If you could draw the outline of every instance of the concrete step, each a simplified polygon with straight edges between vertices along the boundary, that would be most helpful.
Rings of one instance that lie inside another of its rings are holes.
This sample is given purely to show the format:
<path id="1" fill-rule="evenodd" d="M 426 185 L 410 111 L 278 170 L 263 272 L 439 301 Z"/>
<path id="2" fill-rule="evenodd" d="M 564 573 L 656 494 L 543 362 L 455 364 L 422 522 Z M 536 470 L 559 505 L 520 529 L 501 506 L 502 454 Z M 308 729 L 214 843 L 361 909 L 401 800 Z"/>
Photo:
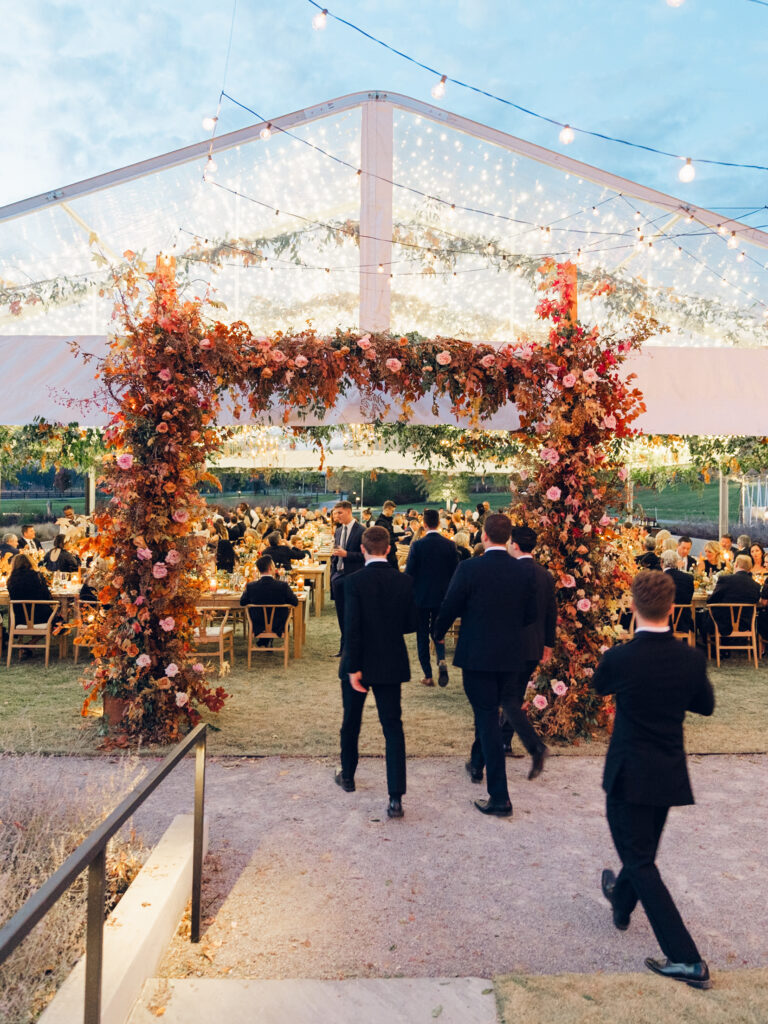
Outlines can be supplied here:
<path id="1" fill-rule="evenodd" d="M 229 1024 L 435 1024 L 497 1024 L 496 1004 L 492 982 L 483 978 L 404 978 L 331 981 L 307 979 L 272 980 L 220 979 L 150 979 L 145 986 L 141 997 L 127 1024 L 156 1024 L 159 1018 L 166 1024 L 224 1023 Z"/>

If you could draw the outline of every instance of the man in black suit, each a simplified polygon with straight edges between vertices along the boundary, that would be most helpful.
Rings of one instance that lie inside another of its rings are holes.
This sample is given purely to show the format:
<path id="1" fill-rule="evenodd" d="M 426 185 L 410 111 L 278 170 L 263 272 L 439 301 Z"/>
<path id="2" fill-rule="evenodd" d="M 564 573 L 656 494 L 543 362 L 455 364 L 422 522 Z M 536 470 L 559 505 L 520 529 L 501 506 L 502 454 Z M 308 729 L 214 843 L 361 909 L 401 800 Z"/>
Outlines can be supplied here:
<path id="1" fill-rule="evenodd" d="M 656 570 L 661 569 L 661 564 L 659 558 L 655 552 L 655 539 L 650 535 L 645 538 L 643 546 L 645 551 L 635 559 L 639 569 Z"/>
<path id="2" fill-rule="evenodd" d="M 430 639 L 439 610 L 459 560 L 458 552 L 454 542 L 442 536 L 439 531 L 439 513 L 433 509 L 426 509 L 422 518 L 427 531 L 421 539 L 411 544 L 404 572 L 413 578 L 415 601 L 418 612 L 417 643 L 418 656 L 424 675 L 422 684 L 429 687 L 434 686 L 430 654 Z M 438 663 L 438 682 L 441 687 L 447 686 L 449 679 L 445 656 L 445 643 L 435 643 Z"/>
<path id="3" fill-rule="evenodd" d="M 523 637 L 523 662 L 518 676 L 514 699 L 509 701 L 503 714 L 502 735 L 505 753 L 510 752 L 512 737 L 516 731 L 532 760 L 532 765 L 527 778 L 534 779 L 541 775 L 548 749 L 533 728 L 523 707 L 525 692 L 529 681 L 539 663 L 547 664 L 551 657 L 555 641 L 557 614 L 554 580 L 549 572 L 534 560 L 532 555 L 537 539 L 534 530 L 526 526 L 514 526 L 512 530 L 509 549 L 514 558 L 532 573 L 536 600 L 536 620 L 525 629 Z"/>
<path id="4" fill-rule="evenodd" d="M 368 689 L 372 689 L 385 740 L 387 781 L 389 797 L 387 812 L 390 818 L 403 817 L 402 797 L 406 790 L 406 755 L 401 713 L 401 684 L 410 680 L 410 668 L 404 634 L 416 631 L 416 615 L 412 579 L 388 565 L 389 535 L 384 527 L 371 527 L 363 533 L 361 546 L 366 566 L 345 580 L 345 615 L 344 644 L 339 673 L 341 681 L 343 716 L 341 731 L 341 766 L 334 779 L 347 793 L 355 790 L 354 778 L 358 760 L 358 742 L 363 709 Z"/>
<path id="5" fill-rule="evenodd" d="M 476 736 L 466 768 L 473 782 L 482 782 L 483 766 L 486 770 L 489 799 L 474 801 L 481 813 L 502 816 L 512 815 L 498 707 L 514 712 L 518 679 L 524 662 L 522 639 L 523 629 L 536 620 L 536 602 L 532 574 L 509 554 L 506 547 L 511 531 L 511 522 L 505 514 L 488 514 L 482 529 L 483 556 L 460 562 L 453 576 L 434 627 L 435 640 L 441 640 L 456 618 L 462 619 L 453 663 L 462 669 L 464 688 L 474 712 Z"/>
<path id="6" fill-rule="evenodd" d="M 600 695 L 615 694 L 616 708 L 614 728 L 605 763 L 603 786 L 607 795 L 607 819 L 622 868 L 618 878 L 609 869 L 602 872 L 601 888 L 612 907 L 614 926 L 625 931 L 639 899 L 667 960 L 645 959 L 646 966 L 654 972 L 700 988 L 710 988 L 709 972 L 656 868 L 655 857 L 669 808 L 693 803 L 683 740 L 683 722 L 687 712 L 710 716 L 714 708 L 714 694 L 706 673 L 705 654 L 674 639 L 668 621 L 674 595 L 674 581 L 664 573 L 644 570 L 632 582 L 632 608 L 637 619 L 633 640 L 606 651 L 595 673 L 593 684 Z"/>
<path id="7" fill-rule="evenodd" d="M 693 599 L 694 587 L 694 580 L 691 573 L 678 568 L 679 554 L 679 548 L 677 552 L 668 550 L 663 552 L 661 557 L 662 569 L 673 581 L 675 588 L 674 605 L 690 605 Z M 685 609 L 680 615 L 678 622 L 678 632 L 692 631 L 694 627 L 690 609 Z"/>
<path id="8" fill-rule="evenodd" d="M 268 556 L 273 560 L 276 566 L 288 570 L 292 568 L 291 564 L 292 560 L 302 559 L 309 556 L 309 552 L 303 549 L 295 547 L 283 542 L 279 532 L 275 531 L 267 535 L 267 547 L 263 550 L 263 555 Z"/>
<path id="9" fill-rule="evenodd" d="M 24 524 L 21 529 L 21 538 L 19 542 L 19 549 L 29 552 L 36 553 L 43 551 L 41 547 L 35 539 L 36 534 L 35 527 L 30 524 Z"/>
<path id="10" fill-rule="evenodd" d="M 690 537 L 686 535 L 679 536 L 677 548 L 677 553 L 679 561 L 679 568 L 685 572 L 693 572 L 696 566 L 696 559 L 690 554 L 692 546 L 692 541 Z"/>
<path id="11" fill-rule="evenodd" d="M 393 517 L 397 506 L 392 500 L 386 500 L 383 505 L 381 514 L 372 525 L 380 526 L 386 529 L 390 536 L 390 551 L 387 557 L 389 564 L 394 568 L 399 569 L 396 550 L 396 540 L 394 529 Z"/>
<path id="12" fill-rule="evenodd" d="M 732 574 L 723 573 L 719 576 L 713 592 L 707 599 L 707 604 L 742 604 L 757 605 L 760 597 L 760 586 L 751 576 L 752 560 L 750 555 L 738 554 L 734 561 L 734 570 Z M 711 613 L 717 623 L 721 636 L 728 636 L 732 633 L 731 614 L 728 609 L 716 608 Z M 749 609 L 742 609 L 739 616 L 738 628 L 746 628 L 748 624 L 747 615 Z M 706 633 L 713 632 L 710 621 L 705 629 Z"/>
<path id="13" fill-rule="evenodd" d="M 345 596 L 345 584 L 349 577 L 363 568 L 364 562 L 361 543 L 364 528 L 354 519 L 351 502 L 339 501 L 332 512 L 337 525 L 334 535 L 334 544 L 330 565 L 331 595 L 334 601 L 341 635 L 339 651 L 336 656 L 341 656 L 343 646 L 345 622 L 344 600 Z"/>
<path id="14" fill-rule="evenodd" d="M 255 562 L 260 579 L 247 583 L 240 599 L 240 606 L 289 605 L 298 606 L 298 599 L 287 582 L 275 579 L 275 563 L 269 555 L 263 555 Z M 266 626 L 264 611 L 257 607 L 249 607 L 248 609 L 255 636 L 265 630 Z M 271 630 L 279 636 L 283 635 L 289 613 L 287 609 L 278 608 L 275 612 Z M 257 646 L 265 646 L 272 643 L 268 640 L 257 640 Z"/>

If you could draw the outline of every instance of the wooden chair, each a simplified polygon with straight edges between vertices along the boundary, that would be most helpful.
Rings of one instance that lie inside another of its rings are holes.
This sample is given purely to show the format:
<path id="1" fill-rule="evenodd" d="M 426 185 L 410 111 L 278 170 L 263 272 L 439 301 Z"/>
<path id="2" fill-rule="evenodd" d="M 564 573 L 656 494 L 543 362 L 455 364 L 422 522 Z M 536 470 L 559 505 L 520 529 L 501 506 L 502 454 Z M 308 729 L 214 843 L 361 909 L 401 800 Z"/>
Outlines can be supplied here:
<path id="1" fill-rule="evenodd" d="M 98 616 L 102 615 L 102 605 L 96 602 L 85 602 L 77 598 L 75 602 L 74 611 L 74 628 L 75 630 L 73 639 L 74 657 L 74 664 L 78 663 L 80 651 L 82 647 L 87 647 L 87 644 L 78 643 L 84 632 Z"/>
<path id="2" fill-rule="evenodd" d="M 17 601 L 10 601 L 7 659 L 7 667 L 11 664 L 13 650 L 31 649 L 36 650 L 40 648 L 40 640 L 44 641 L 45 653 L 45 669 L 49 667 L 50 649 L 56 617 L 60 607 L 60 601 L 55 600 Z M 42 605 L 51 612 L 45 622 L 35 623 L 35 608 Z M 59 638 L 59 659 L 62 655 L 62 646 L 65 640 L 63 633 Z"/>
<path id="3" fill-rule="evenodd" d="M 281 605 L 246 605 L 246 619 L 248 631 L 247 642 L 247 665 L 250 670 L 252 653 L 283 653 L 284 661 L 284 667 L 287 667 L 289 655 L 289 627 L 295 628 L 295 623 L 293 617 L 293 606 L 285 604 Z M 250 612 L 250 608 L 258 608 L 262 610 L 264 617 L 264 629 L 259 633 L 255 634 Z M 278 609 L 286 609 L 288 613 L 282 638 L 274 630 L 275 615 Z M 272 646 L 260 646 L 256 642 L 260 640 L 272 641 Z M 279 641 L 281 638 L 283 642 L 282 646 L 275 646 L 273 641 Z"/>
<path id="4" fill-rule="evenodd" d="M 686 641 L 690 647 L 695 647 L 696 643 L 695 636 L 695 614 L 693 604 L 673 604 L 671 615 L 671 622 L 673 634 L 676 639 Z M 684 628 L 680 620 L 684 620 L 686 609 L 689 614 L 690 628 Z"/>
<path id="5" fill-rule="evenodd" d="M 708 657 L 712 657 L 711 649 L 714 642 L 717 667 L 720 667 L 720 651 L 737 651 L 746 652 L 754 661 L 755 669 L 759 668 L 756 626 L 757 606 L 750 604 L 725 604 L 715 603 L 707 606 L 714 632 L 708 634 L 707 639 Z M 713 612 L 718 609 L 727 610 L 730 618 L 731 630 L 730 634 L 724 636 L 721 632 Z"/>
<path id="6" fill-rule="evenodd" d="M 228 623 L 229 615 L 229 609 L 214 605 L 200 605 L 198 609 L 200 616 L 200 622 L 193 635 L 193 645 L 194 653 L 202 657 L 218 657 L 221 672 L 225 659 L 225 651 L 229 650 L 230 664 L 234 664 L 234 626 Z"/>

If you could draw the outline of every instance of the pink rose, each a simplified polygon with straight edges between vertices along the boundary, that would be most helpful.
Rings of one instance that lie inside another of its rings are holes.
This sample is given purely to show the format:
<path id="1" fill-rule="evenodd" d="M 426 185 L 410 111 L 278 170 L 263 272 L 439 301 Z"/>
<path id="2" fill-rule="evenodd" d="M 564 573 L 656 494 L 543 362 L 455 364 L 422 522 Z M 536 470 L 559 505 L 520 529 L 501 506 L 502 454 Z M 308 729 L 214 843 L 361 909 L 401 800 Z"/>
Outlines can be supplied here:
<path id="1" fill-rule="evenodd" d="M 306 357 L 302 355 L 298 355 L 294 361 L 297 368 L 303 368 L 307 366 L 309 361 Z"/>
<path id="2" fill-rule="evenodd" d="M 603 425 L 606 429 L 613 430 L 617 427 L 617 423 L 616 419 L 611 413 L 603 418 Z"/>
<path id="3" fill-rule="evenodd" d="M 551 486 L 546 493 L 546 497 L 551 501 L 556 501 L 560 499 L 561 495 L 561 490 L 555 486 Z"/>
<path id="4" fill-rule="evenodd" d="M 137 597 L 136 598 L 134 602 L 137 606 L 139 606 L 145 603 L 145 597 L 141 595 Z"/>
<path id="5" fill-rule="evenodd" d="M 570 588 L 574 588 L 576 585 L 576 581 L 572 574 L 563 574 L 560 579 L 563 587 Z"/>
<path id="6" fill-rule="evenodd" d="M 172 662 L 166 667 L 165 671 L 165 675 L 170 678 L 174 677 L 179 673 L 179 669 L 177 665 Z"/>
<path id="7" fill-rule="evenodd" d="M 548 706 L 548 702 L 546 698 L 541 694 L 537 694 L 532 701 L 533 706 L 539 710 L 543 710 Z"/>
<path id="8" fill-rule="evenodd" d="M 134 461 L 132 454 L 124 453 L 117 457 L 116 462 L 119 468 L 123 470 L 127 470 L 131 469 Z"/>
<path id="9" fill-rule="evenodd" d="M 182 707 L 188 704 L 188 694 L 184 692 L 177 692 L 176 695 L 175 702 L 177 707 Z"/>
<path id="10" fill-rule="evenodd" d="M 448 366 L 451 362 L 451 354 L 447 351 L 444 350 L 436 355 L 436 360 L 438 364 L 442 366 Z"/>
<path id="11" fill-rule="evenodd" d="M 558 696 L 563 696 L 567 692 L 568 688 L 564 682 L 560 680 L 553 680 L 551 683 L 552 691 Z"/>
<path id="12" fill-rule="evenodd" d="M 200 342 L 200 349 L 210 350 L 213 346 L 213 341 L 209 338 L 203 338 Z"/>
<path id="13" fill-rule="evenodd" d="M 489 369 L 495 365 L 496 359 L 494 355 L 489 353 L 484 356 L 480 361 L 480 363 L 485 369 Z"/>
<path id="14" fill-rule="evenodd" d="M 169 382 L 171 380 L 172 376 L 171 372 L 167 368 L 163 368 L 158 374 L 159 379 L 165 382 Z"/>
<path id="15" fill-rule="evenodd" d="M 402 362 L 396 358 L 390 358 L 386 360 L 386 366 L 391 372 L 395 373 L 399 372 L 402 368 Z"/>
<path id="16" fill-rule="evenodd" d="M 590 367 L 585 370 L 582 374 L 583 378 L 587 383 L 592 384 L 598 381 L 598 375 L 594 369 Z"/>
<path id="17" fill-rule="evenodd" d="M 559 462 L 560 458 L 559 454 L 556 449 L 550 447 L 546 447 L 541 450 L 540 455 L 542 460 L 553 466 Z"/>
<path id="18" fill-rule="evenodd" d="M 271 357 L 273 361 L 279 364 L 285 361 L 287 357 L 286 357 L 285 353 L 278 349 L 276 349 L 271 352 Z"/>
<path id="19" fill-rule="evenodd" d="M 370 335 L 366 334 L 358 340 L 358 346 L 364 351 L 370 348 L 371 344 Z"/>
<path id="20" fill-rule="evenodd" d="M 152 551 L 147 548 L 138 548 L 136 553 L 138 559 L 143 560 L 151 560 L 152 556 Z"/>
<path id="21" fill-rule="evenodd" d="M 203 673 L 204 669 L 204 665 L 202 663 L 198 662 L 193 665 L 193 670 L 197 673 Z"/>
<path id="22" fill-rule="evenodd" d="M 591 607 L 591 600 L 585 597 L 580 599 L 577 603 L 577 609 L 582 612 L 588 612 Z"/>
<path id="23" fill-rule="evenodd" d="M 172 517 L 174 521 L 181 524 L 186 523 L 189 519 L 189 512 L 185 509 L 181 508 L 176 510 L 172 513 Z"/>
<path id="24" fill-rule="evenodd" d="M 136 658 L 136 663 L 138 667 L 143 669 L 149 667 L 151 663 L 151 659 L 149 655 L 145 653 L 143 653 Z"/>
<path id="25" fill-rule="evenodd" d="M 175 620 L 173 616 L 167 616 L 166 618 L 159 620 L 159 625 L 163 631 L 168 632 L 172 631 L 175 626 Z"/>
<path id="26" fill-rule="evenodd" d="M 628 470 L 623 466 L 619 468 L 618 473 L 619 479 L 622 481 L 626 481 L 628 476 Z"/>
<path id="27" fill-rule="evenodd" d="M 600 526 L 604 527 L 608 526 L 612 524 L 612 519 L 605 513 L 601 518 L 599 522 Z"/>
<path id="28" fill-rule="evenodd" d="M 181 554 L 175 549 L 170 549 L 165 556 L 165 560 L 166 564 L 173 566 L 177 565 L 181 559 Z"/>
<path id="29" fill-rule="evenodd" d="M 567 388 L 572 388 L 576 383 L 576 376 L 572 373 L 568 373 L 563 377 L 562 382 L 563 386 Z"/>
<path id="30" fill-rule="evenodd" d="M 158 580 L 166 577 L 168 573 L 168 568 L 162 563 L 157 563 L 153 566 L 152 571 L 153 577 Z"/>

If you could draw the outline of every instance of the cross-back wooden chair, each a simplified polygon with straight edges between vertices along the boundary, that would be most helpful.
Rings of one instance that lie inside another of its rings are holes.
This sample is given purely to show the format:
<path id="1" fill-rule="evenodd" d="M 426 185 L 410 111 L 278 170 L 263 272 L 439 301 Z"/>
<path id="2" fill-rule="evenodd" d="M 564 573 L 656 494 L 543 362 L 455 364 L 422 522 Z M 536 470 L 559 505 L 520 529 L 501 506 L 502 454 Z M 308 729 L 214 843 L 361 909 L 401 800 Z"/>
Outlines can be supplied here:
<path id="1" fill-rule="evenodd" d="M 231 666 L 234 662 L 234 627 L 229 621 L 230 610 L 216 605 L 200 605 L 198 609 L 200 616 L 200 621 L 193 634 L 193 647 L 196 654 L 202 657 L 218 657 L 221 672 L 225 658 L 225 654 L 228 650 Z"/>
<path id="2" fill-rule="evenodd" d="M 690 647 L 695 647 L 695 612 L 692 604 L 673 604 L 671 615 L 671 624 L 674 637 L 679 640 L 685 641 Z M 686 611 L 689 613 L 686 618 Z"/>
<path id="3" fill-rule="evenodd" d="M 286 604 L 279 605 L 246 605 L 247 643 L 247 665 L 250 670 L 252 653 L 265 653 L 276 654 L 283 653 L 284 667 L 287 667 L 289 655 L 289 628 L 295 628 L 295 622 L 293 616 L 293 606 Z M 288 613 L 283 632 L 282 637 L 274 630 L 276 613 L 280 609 L 286 609 Z M 264 627 L 259 633 L 255 632 L 250 613 L 251 609 L 259 609 L 263 612 L 264 620 Z M 261 641 L 271 641 L 271 645 L 262 646 L 257 643 Z M 274 642 L 282 639 L 282 646 L 276 646 Z"/>
<path id="4" fill-rule="evenodd" d="M 7 667 L 11 664 L 13 650 L 39 650 L 43 641 L 45 652 L 45 669 L 49 666 L 50 650 L 60 606 L 60 602 L 55 599 L 31 601 L 15 600 L 10 601 L 9 626 L 7 656 Z M 47 617 L 42 622 L 35 622 L 37 608 L 46 610 Z M 61 659 L 66 636 L 62 633 L 58 637 L 60 659 Z"/>
<path id="5" fill-rule="evenodd" d="M 759 669 L 757 635 L 756 628 L 757 606 L 752 604 L 738 604 L 714 603 L 707 606 L 713 626 L 713 632 L 709 633 L 707 639 L 708 658 L 712 656 L 712 646 L 714 645 L 717 667 L 720 667 L 720 651 L 745 651 L 754 662 L 755 669 Z M 731 623 L 731 632 L 726 635 L 722 634 L 715 613 L 718 609 L 729 616 L 724 620 Z"/>

